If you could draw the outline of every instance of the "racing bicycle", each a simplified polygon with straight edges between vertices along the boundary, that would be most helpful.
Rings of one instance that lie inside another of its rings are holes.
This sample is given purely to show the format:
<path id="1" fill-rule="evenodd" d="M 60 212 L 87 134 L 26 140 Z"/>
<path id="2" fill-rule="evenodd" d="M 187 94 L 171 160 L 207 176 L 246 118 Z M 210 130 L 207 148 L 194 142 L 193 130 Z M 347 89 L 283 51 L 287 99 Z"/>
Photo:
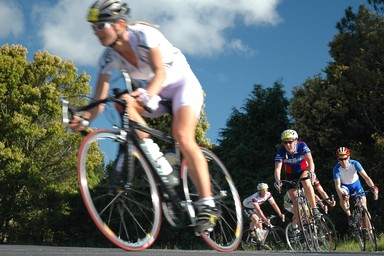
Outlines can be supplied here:
<path id="1" fill-rule="evenodd" d="M 362 191 L 353 193 L 349 197 L 348 204 L 347 204 L 349 209 L 351 203 L 353 204 L 351 211 L 353 218 L 354 222 L 354 226 L 353 235 L 361 250 L 362 251 L 377 251 L 378 247 L 377 242 L 377 238 L 375 228 L 372 222 L 370 214 L 367 209 L 363 204 L 362 199 L 363 194 L 371 192 L 370 189 L 366 191 Z M 349 200 L 351 200 L 350 204 Z"/>
<path id="2" fill-rule="evenodd" d="M 177 228 L 192 227 L 196 226 L 196 214 L 198 195 L 197 190 L 188 174 L 188 167 L 179 150 L 177 142 L 168 134 L 145 125 L 130 120 L 126 108 L 126 102 L 120 99 L 121 95 L 130 91 L 115 89 L 107 98 L 92 102 L 85 106 L 74 107 L 69 105 L 67 98 L 61 97 L 63 116 L 63 124 L 68 125 L 71 121 L 72 117 L 101 104 L 112 102 L 121 106 L 124 111 L 121 116 L 121 127 L 115 126 L 113 130 L 103 129 L 96 129 L 84 137 L 79 149 L 77 167 L 78 179 L 81 195 L 88 212 L 94 223 L 104 236 L 117 246 L 125 250 L 136 251 L 143 250 L 151 246 L 159 235 L 163 215 L 172 226 Z M 215 227 L 204 232 L 196 233 L 210 246 L 218 251 L 227 252 L 235 250 L 241 242 L 243 230 L 242 207 L 236 187 L 228 171 L 220 159 L 212 152 L 205 148 L 200 148 L 209 166 L 212 193 L 217 207 L 222 214 Z M 143 147 L 136 130 L 147 133 L 166 144 L 173 150 L 175 162 L 174 167 L 179 175 L 179 185 L 172 187 L 166 185 L 165 181 L 161 178 Z M 123 159 L 123 166 L 121 170 L 117 170 L 118 159 Z M 170 107 L 172 102 L 165 100 L 161 103 Z M 81 122 L 87 121 L 81 118 Z"/>
<path id="3" fill-rule="evenodd" d="M 298 220 L 299 225 L 296 228 L 293 222 L 289 223 L 286 227 L 285 231 L 288 247 L 292 250 L 299 251 L 303 251 L 307 250 L 312 251 L 330 251 L 334 249 L 334 232 L 323 217 L 319 218 L 314 218 L 312 213 L 310 204 L 303 191 L 301 185 L 301 181 L 308 179 L 309 177 L 301 178 L 296 182 L 288 180 L 281 180 L 282 183 L 287 183 L 291 187 L 295 188 L 297 194 Z"/>
<path id="4" fill-rule="evenodd" d="M 253 238 L 248 229 L 244 231 L 243 238 L 243 243 L 242 245 L 243 249 L 250 247 L 255 247 L 255 249 L 260 249 L 262 244 L 267 246 L 271 250 L 278 251 L 288 249 L 287 244 L 285 236 L 285 232 L 283 228 L 276 226 L 271 223 L 271 220 L 275 219 L 278 216 L 272 215 L 267 217 L 270 221 L 270 225 L 263 224 L 263 241 L 258 241 Z"/>

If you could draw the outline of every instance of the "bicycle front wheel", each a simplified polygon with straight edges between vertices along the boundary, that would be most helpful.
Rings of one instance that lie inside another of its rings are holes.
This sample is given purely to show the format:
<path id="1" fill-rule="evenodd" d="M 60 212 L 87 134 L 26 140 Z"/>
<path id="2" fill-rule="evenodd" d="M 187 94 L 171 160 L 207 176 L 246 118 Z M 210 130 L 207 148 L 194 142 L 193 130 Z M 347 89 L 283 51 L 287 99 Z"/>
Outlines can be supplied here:
<path id="1" fill-rule="evenodd" d="M 329 232 L 331 232 L 331 234 L 333 238 L 333 250 L 336 250 L 337 245 L 338 241 L 338 235 L 334 225 L 332 221 L 328 215 L 322 215 L 322 220 L 325 224 L 326 225 Z"/>
<path id="2" fill-rule="evenodd" d="M 355 223 L 355 228 L 352 232 L 352 234 L 355 240 L 358 244 L 361 251 L 365 251 L 364 239 L 362 227 L 362 211 L 361 213 L 360 209 L 356 208 L 354 211 L 353 216 Z"/>
<path id="3" fill-rule="evenodd" d="M 160 200 L 157 186 L 152 173 L 147 163 L 140 152 L 134 146 L 131 152 L 124 152 L 127 157 L 132 157 L 133 169 L 128 171 L 126 165 L 118 173 L 115 168 L 116 164 L 115 156 L 120 145 L 125 143 L 125 138 L 119 134 L 115 132 L 107 130 L 95 130 L 86 136 L 81 145 L 78 158 L 78 177 L 82 198 L 87 209 L 93 221 L 101 232 L 113 243 L 122 249 L 136 251 L 145 249 L 152 245 L 157 237 L 160 229 L 161 221 L 161 213 Z M 120 178 L 112 178 L 116 176 Z"/>
<path id="4" fill-rule="evenodd" d="M 322 218 L 318 220 L 311 220 L 314 221 L 315 226 L 314 233 L 316 235 L 316 239 L 315 243 L 317 251 L 330 251 L 334 250 L 334 242 L 333 231 L 328 227 L 327 222 L 325 222 L 323 215 Z"/>
<path id="5" fill-rule="evenodd" d="M 309 202 L 307 202 L 305 198 L 299 197 L 298 200 L 298 215 L 301 229 L 300 232 L 302 232 L 304 239 L 307 245 L 307 247 L 309 251 L 313 251 L 315 249 L 315 245 L 314 240 L 315 240 L 314 233 L 313 224 L 311 219 Z"/>
<path id="6" fill-rule="evenodd" d="M 286 227 L 285 231 L 285 235 L 288 247 L 290 250 L 299 251 L 306 251 L 307 249 L 307 245 L 305 241 L 305 239 L 302 232 L 299 231 L 297 227 L 297 229 L 294 228 L 294 225 L 291 221 Z"/>
<path id="7" fill-rule="evenodd" d="M 365 251 L 377 251 L 377 240 L 376 236 L 375 229 L 371 221 L 370 215 L 368 211 L 364 207 L 362 215 L 363 217 L 362 221 L 362 225 L 364 241 L 364 245 Z M 369 244 L 368 242 L 369 240 Z"/>
<path id="8" fill-rule="evenodd" d="M 212 230 L 204 232 L 200 234 L 204 241 L 213 248 L 219 251 L 226 252 L 230 252 L 236 249 L 241 242 L 242 238 L 243 228 L 242 207 L 239 195 L 232 179 L 227 169 L 218 157 L 213 153 L 207 149 L 201 148 L 203 154 L 207 162 L 211 181 L 211 190 L 216 203 L 216 207 L 220 210 L 222 214 L 216 225 Z M 186 166 L 183 179 L 186 183 L 184 185 L 184 190 L 187 190 L 186 199 L 195 202 L 199 199 L 197 191 L 190 180 L 186 178 L 186 175 L 188 167 Z"/>
<path id="9" fill-rule="evenodd" d="M 285 235 L 285 232 L 283 228 L 276 226 L 275 226 L 270 229 L 267 238 L 266 236 L 265 244 L 269 245 L 269 247 L 273 250 L 279 251 L 282 250 L 286 250 L 287 248 L 287 243 Z"/>

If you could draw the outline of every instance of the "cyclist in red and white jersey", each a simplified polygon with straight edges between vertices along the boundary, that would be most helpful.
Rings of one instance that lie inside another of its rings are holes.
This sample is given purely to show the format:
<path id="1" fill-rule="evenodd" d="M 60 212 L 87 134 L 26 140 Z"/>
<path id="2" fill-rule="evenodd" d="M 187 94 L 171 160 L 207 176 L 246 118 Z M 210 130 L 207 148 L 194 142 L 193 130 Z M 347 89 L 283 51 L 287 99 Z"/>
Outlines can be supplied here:
<path id="1" fill-rule="evenodd" d="M 265 183 L 259 183 L 257 186 L 257 192 L 251 195 L 244 200 L 243 199 L 244 212 L 247 217 L 251 220 L 250 224 L 249 229 L 253 238 L 260 241 L 259 242 L 263 241 L 262 233 L 263 227 L 263 221 L 266 225 L 270 224 L 269 220 L 265 215 L 261 208 L 261 205 L 268 201 L 279 217 L 284 221 L 285 220 L 285 216 L 281 211 L 279 207 L 275 201 L 272 195 L 268 190 L 269 186 Z"/>

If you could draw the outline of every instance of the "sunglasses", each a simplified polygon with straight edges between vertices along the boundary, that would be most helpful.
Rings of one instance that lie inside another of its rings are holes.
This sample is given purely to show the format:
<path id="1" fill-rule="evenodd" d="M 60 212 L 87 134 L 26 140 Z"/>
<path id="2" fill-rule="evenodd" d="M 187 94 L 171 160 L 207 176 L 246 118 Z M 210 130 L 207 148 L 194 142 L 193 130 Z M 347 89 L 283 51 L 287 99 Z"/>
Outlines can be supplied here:
<path id="1" fill-rule="evenodd" d="M 345 158 L 338 158 L 339 161 L 347 160 L 349 158 L 347 157 Z"/>
<path id="2" fill-rule="evenodd" d="M 110 27 L 111 25 L 111 23 L 109 22 L 100 22 L 95 24 L 93 24 L 95 23 L 91 24 L 92 28 L 96 31 L 96 30 L 99 31 L 103 31 L 105 29 Z"/>
<path id="3" fill-rule="evenodd" d="M 285 141 L 283 142 L 286 146 L 287 144 L 291 144 L 295 141 Z"/>

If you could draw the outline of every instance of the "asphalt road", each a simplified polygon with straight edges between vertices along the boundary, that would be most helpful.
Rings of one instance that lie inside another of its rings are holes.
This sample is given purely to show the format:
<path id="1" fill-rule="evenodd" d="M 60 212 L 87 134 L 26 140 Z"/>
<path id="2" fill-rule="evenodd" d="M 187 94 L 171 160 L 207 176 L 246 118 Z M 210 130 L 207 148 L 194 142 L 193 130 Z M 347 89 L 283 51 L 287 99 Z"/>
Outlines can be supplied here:
<path id="1" fill-rule="evenodd" d="M 0 255 L 3 256 L 101 256 L 99 255 L 108 256 L 125 256 L 129 255 L 150 256 L 201 256 L 199 255 L 209 256 L 228 255 L 229 253 L 224 253 L 215 251 L 179 250 L 161 250 L 149 249 L 137 252 L 132 252 L 126 251 L 116 248 L 91 248 L 69 247 L 32 246 L 30 245 L 0 245 Z M 290 255 L 334 255 L 342 256 L 361 255 L 384 255 L 384 252 L 371 253 L 349 252 L 313 253 L 301 253 L 289 251 L 282 252 L 254 251 L 236 251 L 229 254 L 231 255 L 242 256 L 256 255 L 255 254 L 267 256 Z"/>

